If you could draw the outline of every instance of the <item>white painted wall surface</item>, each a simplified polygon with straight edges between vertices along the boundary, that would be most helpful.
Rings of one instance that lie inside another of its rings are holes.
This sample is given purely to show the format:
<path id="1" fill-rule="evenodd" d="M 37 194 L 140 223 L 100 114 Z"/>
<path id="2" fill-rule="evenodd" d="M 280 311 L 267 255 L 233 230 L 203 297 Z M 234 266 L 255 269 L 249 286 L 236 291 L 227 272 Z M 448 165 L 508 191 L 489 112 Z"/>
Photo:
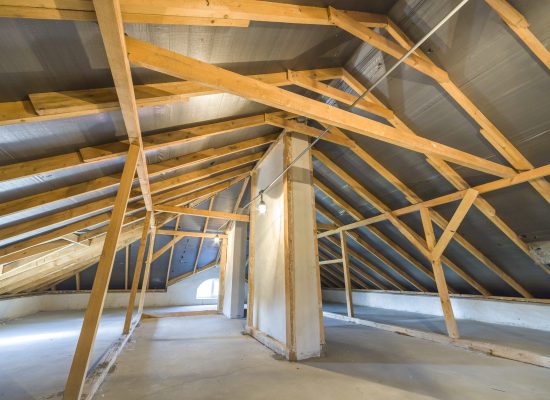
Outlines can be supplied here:
<path id="1" fill-rule="evenodd" d="M 298 359 L 304 359 L 320 356 L 321 348 L 321 326 L 322 322 L 320 318 L 319 279 L 316 232 L 315 227 L 315 213 L 314 194 L 309 153 L 296 162 L 291 171 L 291 197 L 293 212 L 293 222 L 291 234 L 294 259 L 293 259 L 295 310 L 294 314 L 296 334 L 296 350 Z M 307 148 L 309 142 L 305 136 L 292 134 L 291 145 L 291 158 L 294 159 Z"/>
<path id="2" fill-rule="evenodd" d="M 459 297 L 451 297 L 455 318 L 513 326 L 550 331 L 550 304 L 546 304 L 499 300 Z M 443 316 L 439 299 L 436 295 L 399 294 L 353 291 L 353 303 L 360 306 L 365 306 L 402 311 L 419 313 L 437 316 Z M 345 303 L 345 294 L 343 290 L 328 289 L 323 291 L 323 302 Z"/>
<path id="3" fill-rule="evenodd" d="M 253 309 L 254 327 L 282 343 L 286 343 L 286 321 L 285 298 L 284 264 L 284 208 L 283 181 L 279 180 L 263 197 L 268 209 L 264 215 L 259 214 L 256 207 L 251 207 L 251 213 L 256 212 L 254 240 L 254 305 Z M 283 169 L 283 154 L 284 146 L 282 140 L 275 145 L 270 154 L 263 161 L 257 173 L 257 186 L 258 190 L 267 186 Z"/>
<path id="4" fill-rule="evenodd" d="M 13 319 L 43 311 L 80 310 L 84 310 L 87 306 L 90 293 L 71 293 L 69 294 L 47 294 L 0 300 L 0 320 Z M 212 304 L 217 304 L 217 299 L 196 299 L 196 290 L 203 281 L 213 278 L 219 278 L 219 267 L 214 267 L 183 280 L 169 287 L 167 292 L 154 292 L 146 294 L 145 307 L 159 307 Z M 105 308 L 127 308 L 129 293 L 108 293 L 105 303 Z M 139 297 L 137 295 L 136 304 Z"/>

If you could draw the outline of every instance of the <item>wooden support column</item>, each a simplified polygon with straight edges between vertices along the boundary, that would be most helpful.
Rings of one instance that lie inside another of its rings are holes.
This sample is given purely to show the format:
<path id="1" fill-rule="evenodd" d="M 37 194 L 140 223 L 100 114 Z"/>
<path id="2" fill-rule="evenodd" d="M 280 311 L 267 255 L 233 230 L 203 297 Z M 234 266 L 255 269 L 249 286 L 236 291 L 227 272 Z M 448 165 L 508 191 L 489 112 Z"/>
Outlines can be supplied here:
<path id="1" fill-rule="evenodd" d="M 351 280 L 350 269 L 349 257 L 347 243 L 347 234 L 344 230 L 341 234 L 341 243 L 342 259 L 344 275 L 345 290 L 346 298 L 347 309 L 347 313 L 349 317 L 354 317 L 353 299 L 352 292 Z"/>
<path id="2" fill-rule="evenodd" d="M 219 284 L 218 307 L 218 312 L 221 313 L 223 312 L 224 299 L 225 293 L 225 279 L 227 260 L 227 247 L 228 239 L 223 237 L 220 242 L 221 252 L 220 250 L 219 279 Z"/>
<path id="3" fill-rule="evenodd" d="M 166 278 L 166 288 L 168 287 L 171 265 L 172 265 L 173 255 L 175 247 L 175 242 L 170 248 L 169 262 L 168 263 Z M 178 231 L 179 229 L 180 216 L 179 214 L 176 218 L 175 226 L 175 230 Z"/>
<path id="4" fill-rule="evenodd" d="M 141 151 L 139 145 L 131 145 L 123 171 L 122 177 L 116 198 L 103 249 L 99 262 L 83 323 L 64 393 L 64 400 L 79 400 L 88 367 L 107 292 L 118 241 L 120 234 L 133 181 Z"/>
<path id="5" fill-rule="evenodd" d="M 124 325 L 123 334 L 129 334 L 133 314 L 134 306 L 140 279 L 141 279 L 141 274 L 147 239 L 152 220 L 151 219 L 151 212 L 147 211 L 145 218 L 140 243 L 137 255 L 137 257 L 132 284 Z"/>
<path id="6" fill-rule="evenodd" d="M 129 267 L 130 247 L 129 245 L 125 247 L 125 267 L 124 282 L 124 286 L 125 290 L 128 290 L 128 281 Z"/>
<path id="7" fill-rule="evenodd" d="M 150 241 L 148 249 L 148 255 L 142 284 L 139 301 L 138 308 L 138 314 L 137 320 L 139 321 L 143 312 L 146 290 L 148 289 L 150 272 L 151 265 L 153 261 L 154 246 L 155 242 L 156 228 L 152 226 L 150 237 Z"/>
<path id="8" fill-rule="evenodd" d="M 201 237 L 200 240 L 195 260 L 193 269 L 193 273 L 195 273 L 196 272 L 200 256 L 204 242 L 204 237 Z M 206 217 L 205 220 L 203 228 L 203 233 L 206 233 L 208 228 L 209 221 L 209 217 Z M 210 197 L 208 211 L 212 211 L 213 204 L 214 202 L 214 197 L 216 196 Z M 179 220 L 179 215 L 178 218 Z"/>
<path id="9" fill-rule="evenodd" d="M 433 270 L 445 321 L 448 334 L 451 338 L 459 338 L 459 333 L 448 291 L 444 275 L 440 257 L 431 260 Z M 422 222 L 429 250 L 432 251 L 435 245 L 436 241 L 431 220 L 429 209 L 422 207 L 420 210 Z"/>

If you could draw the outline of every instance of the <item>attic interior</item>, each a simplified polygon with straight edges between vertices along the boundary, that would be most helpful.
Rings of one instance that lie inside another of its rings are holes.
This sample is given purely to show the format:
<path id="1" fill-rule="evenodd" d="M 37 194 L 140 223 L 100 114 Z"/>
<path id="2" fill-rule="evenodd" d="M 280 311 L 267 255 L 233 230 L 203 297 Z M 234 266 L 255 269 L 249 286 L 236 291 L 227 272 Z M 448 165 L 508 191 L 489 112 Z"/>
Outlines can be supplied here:
<path id="1" fill-rule="evenodd" d="M 219 398 L 266 399 L 394 399 L 548 399 L 550 380 L 550 2 L 531 0 L 280 0 L 156 0 L 0 0 L 0 309 L 0 399 L 215 399 Z"/>

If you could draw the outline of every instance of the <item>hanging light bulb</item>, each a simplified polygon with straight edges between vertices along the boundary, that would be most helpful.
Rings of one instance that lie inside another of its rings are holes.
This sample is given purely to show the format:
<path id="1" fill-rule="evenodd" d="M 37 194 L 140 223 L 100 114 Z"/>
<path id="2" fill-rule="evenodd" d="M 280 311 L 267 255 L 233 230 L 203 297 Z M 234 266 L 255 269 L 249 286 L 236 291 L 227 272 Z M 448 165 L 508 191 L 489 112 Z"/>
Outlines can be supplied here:
<path id="1" fill-rule="evenodd" d="M 258 205 L 258 212 L 261 214 L 265 214 L 267 210 L 267 204 L 264 202 L 263 197 L 263 191 L 260 191 L 260 201 Z"/>
<path id="2" fill-rule="evenodd" d="M 219 244 L 220 243 L 220 239 L 219 234 L 216 234 L 215 238 L 214 236 L 214 242 L 215 244 Z"/>

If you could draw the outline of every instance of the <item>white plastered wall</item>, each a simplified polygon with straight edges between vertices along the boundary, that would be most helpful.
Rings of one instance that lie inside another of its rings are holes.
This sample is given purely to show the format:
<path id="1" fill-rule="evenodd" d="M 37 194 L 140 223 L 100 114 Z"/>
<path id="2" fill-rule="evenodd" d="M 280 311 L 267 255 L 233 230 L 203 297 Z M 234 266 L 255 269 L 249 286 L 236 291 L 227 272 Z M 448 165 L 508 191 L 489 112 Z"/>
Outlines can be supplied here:
<path id="1" fill-rule="evenodd" d="M 47 294 L 6 299 L 0 300 L 0 320 L 13 319 L 43 311 L 84 310 L 88 303 L 90 293 L 63 293 L 59 294 Z M 199 285 L 206 280 L 219 277 L 219 267 L 214 267 L 183 280 L 169 287 L 167 292 L 151 292 L 146 294 L 145 307 L 162 307 L 192 305 L 217 304 L 217 299 L 196 299 L 196 292 Z M 108 293 L 105 303 L 105 308 L 115 309 L 120 308 L 127 308 L 129 293 Z"/>
<path id="2" fill-rule="evenodd" d="M 286 343 L 286 318 L 284 268 L 285 263 L 284 244 L 284 199 L 283 182 L 279 179 L 263 197 L 267 207 L 266 213 L 262 215 L 258 213 L 256 207 L 251 207 L 251 212 L 256 213 L 254 239 L 254 292 L 253 323 L 255 328 L 274 338 L 282 343 Z M 257 172 L 256 183 L 258 189 L 266 187 L 283 169 L 284 144 L 280 140 L 264 160 Z"/>
<path id="3" fill-rule="evenodd" d="M 235 222 L 232 226 L 228 234 L 227 260 L 225 274 L 225 288 L 224 295 L 223 314 L 229 318 L 240 318 L 244 316 L 245 282 L 246 247 L 247 241 L 248 223 L 244 222 Z"/>
<path id="4" fill-rule="evenodd" d="M 456 318 L 513 326 L 550 331 L 550 304 L 535 303 L 462 297 L 451 297 L 453 309 Z M 365 306 L 402 311 L 419 313 L 437 316 L 443 316 L 438 295 L 385 293 L 353 291 L 353 303 L 360 306 Z M 323 291 L 323 298 L 324 302 L 345 303 L 345 294 L 343 290 L 328 289 Z"/>

